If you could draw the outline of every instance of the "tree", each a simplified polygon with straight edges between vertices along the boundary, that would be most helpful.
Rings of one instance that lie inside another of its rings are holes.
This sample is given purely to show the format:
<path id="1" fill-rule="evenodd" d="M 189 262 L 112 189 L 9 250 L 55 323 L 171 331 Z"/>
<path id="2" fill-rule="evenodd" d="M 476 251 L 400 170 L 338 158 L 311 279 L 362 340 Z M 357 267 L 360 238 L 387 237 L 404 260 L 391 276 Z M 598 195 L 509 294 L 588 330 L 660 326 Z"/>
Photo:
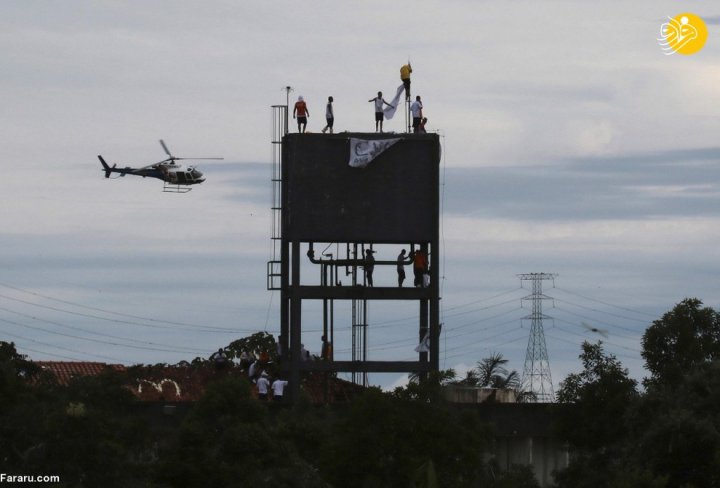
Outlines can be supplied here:
<path id="1" fill-rule="evenodd" d="M 176 442 L 163 452 L 158 474 L 158 480 L 170 486 L 198 487 L 217 486 L 284 486 L 288 487 L 325 486 L 318 474 L 299 454 L 293 445 L 277 433 L 283 429 L 270 415 L 267 406 L 251 397 L 250 385 L 247 380 L 229 376 L 212 383 L 202 398 L 193 408 L 183 422 Z"/>
<path id="2" fill-rule="evenodd" d="M 30 381 L 15 404 L 0 414 L 0 458 L 7 473 L 55 473 L 60 475 L 65 486 L 92 486 L 115 487 L 139 486 L 143 468 L 135 461 L 146 452 L 150 442 L 146 435 L 145 420 L 136 414 L 134 396 L 124 385 L 126 377 L 116 372 L 108 372 L 101 375 L 75 378 L 66 386 L 55 383 Z"/>
<path id="3" fill-rule="evenodd" d="M 253 353 L 257 358 L 261 352 L 267 352 L 271 361 L 274 362 L 277 360 L 277 347 L 275 339 L 273 335 L 266 332 L 257 332 L 247 337 L 233 341 L 225 349 L 231 358 L 238 359 L 243 351 Z"/>
<path id="4" fill-rule="evenodd" d="M 680 382 L 684 374 L 697 366 L 720 358 L 720 314 L 708 307 L 703 307 L 701 301 L 695 298 L 688 298 L 678 304 L 648 328 L 642 338 L 642 355 L 651 374 L 648 384 L 653 383 L 676 384 Z"/>
<path id="5" fill-rule="evenodd" d="M 431 486 L 435 478 L 442 481 L 440 486 L 480 486 L 472 483 L 481 476 L 483 467 L 483 452 L 489 447 L 491 436 L 474 411 L 454 407 L 441 402 L 429 402 L 422 396 L 416 399 L 384 393 L 377 389 L 369 389 L 353 401 L 346 415 L 333 425 L 323 451 L 321 470 L 332 485 L 353 488 L 392 486 Z"/>
<path id="6" fill-rule="evenodd" d="M 430 402 L 441 402 L 443 399 L 443 387 L 451 383 L 456 380 L 456 372 L 452 369 L 436 371 L 430 371 L 424 379 L 418 374 L 414 373 L 409 376 L 409 383 L 404 387 L 396 387 L 392 394 L 397 398 L 405 400 L 423 401 Z"/>
<path id="7" fill-rule="evenodd" d="M 0 396 L 3 400 L 0 403 L 0 412 L 12 402 L 24 389 L 28 379 L 37 375 L 40 369 L 33 363 L 26 360 L 25 356 L 19 354 L 16 350 L 14 343 L 0 341 Z"/>
<path id="8" fill-rule="evenodd" d="M 530 392 L 520 392 L 520 377 L 516 370 L 508 371 L 505 366 L 509 362 L 499 353 L 493 353 L 488 357 L 477 362 L 476 368 L 471 369 L 466 372 L 466 376 L 461 380 L 452 382 L 454 384 L 464 386 L 470 386 L 486 388 L 491 388 L 495 390 L 513 390 L 516 394 L 516 398 L 518 402 L 528 401 L 534 398 L 534 394 Z M 490 402 L 495 401 L 496 392 L 494 390 L 486 401 Z"/>
<path id="9" fill-rule="evenodd" d="M 520 385 L 520 379 L 516 370 L 509 371 L 504 367 L 509 361 L 503 357 L 501 353 L 492 353 L 490 357 L 478 361 L 476 370 L 478 378 L 478 386 L 502 389 L 517 389 Z"/>
<path id="10" fill-rule="evenodd" d="M 583 372 L 571 374 L 562 382 L 558 395 L 558 424 L 559 436 L 568 441 L 573 458 L 568 469 L 558 475 L 558 487 L 610 487 L 615 473 L 622 469 L 622 452 L 627 430 L 625 414 L 638 398 L 637 382 L 629 377 L 628 372 L 614 356 L 604 353 L 601 341 L 594 345 L 584 341 L 580 358 L 583 365 Z"/>
<path id="11" fill-rule="evenodd" d="M 695 487 L 720 486 L 720 425 L 720 418 L 717 413 L 717 407 L 720 403 L 720 360 L 700 365 L 684 376 L 681 382 L 673 385 L 652 384 L 637 407 L 631 413 L 629 425 L 631 429 L 630 438 L 634 448 L 631 452 L 638 453 L 633 462 L 640 468 L 652 472 L 667 479 L 669 486 Z"/>

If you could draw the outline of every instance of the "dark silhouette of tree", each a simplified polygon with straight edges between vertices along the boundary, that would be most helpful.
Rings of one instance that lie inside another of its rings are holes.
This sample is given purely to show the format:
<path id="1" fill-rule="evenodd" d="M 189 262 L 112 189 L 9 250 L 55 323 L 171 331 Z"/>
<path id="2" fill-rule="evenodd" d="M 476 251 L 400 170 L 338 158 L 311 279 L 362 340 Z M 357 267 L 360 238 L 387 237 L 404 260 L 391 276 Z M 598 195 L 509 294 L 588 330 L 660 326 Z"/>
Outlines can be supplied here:
<path id="1" fill-rule="evenodd" d="M 470 386 L 486 388 L 491 388 L 495 390 L 511 390 L 515 392 L 517 402 L 522 402 L 531 401 L 536 397 L 530 392 L 521 392 L 521 378 L 516 370 L 509 371 L 505 366 L 509 361 L 503 357 L 502 353 L 493 353 L 488 357 L 477 362 L 476 367 L 467 371 L 464 379 L 451 382 L 454 384 L 462 386 Z M 490 402 L 495 401 L 495 391 L 485 400 Z"/>
<path id="2" fill-rule="evenodd" d="M 277 361 L 277 347 L 275 339 L 273 335 L 266 332 L 258 332 L 247 337 L 239 339 L 230 343 L 225 349 L 231 358 L 239 359 L 240 355 L 243 351 L 252 352 L 257 358 L 263 352 L 267 352 L 269 356 L 270 361 Z"/>
<path id="3" fill-rule="evenodd" d="M 642 340 L 642 355 L 651 374 L 650 383 L 677 384 L 685 374 L 695 367 L 707 362 L 720 359 L 720 315 L 711 308 L 702 306 L 702 302 L 695 298 L 688 298 L 679 303 L 669 312 L 665 313 L 661 319 L 657 320 L 646 330 Z"/>
<path id="4" fill-rule="evenodd" d="M 518 389 L 520 385 L 520 378 L 516 370 L 509 371 L 504 367 L 509 361 L 503 357 L 501 353 L 492 353 L 489 357 L 478 361 L 476 370 L 478 379 L 477 386 L 501 389 Z"/>
<path id="5" fill-rule="evenodd" d="M 443 387 L 451 383 L 456 380 L 456 372 L 452 369 L 433 372 L 429 372 L 424 379 L 418 374 L 413 374 L 409 375 L 409 383 L 404 387 L 399 387 L 394 390 L 393 395 L 398 398 L 405 400 L 415 400 L 431 402 L 439 402 L 443 401 Z"/>
<path id="6" fill-rule="evenodd" d="M 477 486 L 472 483 L 481 477 L 483 468 L 483 453 L 491 446 L 491 435 L 472 411 L 456 410 L 441 402 L 429 402 L 421 397 L 411 401 L 412 395 L 387 394 L 372 388 L 352 402 L 346 414 L 333 427 L 324 450 L 322 469 L 333 486 L 355 487 L 378 486 L 428 486 L 436 476 L 442 482 L 441 486 Z"/>
<path id="7" fill-rule="evenodd" d="M 295 446 L 279 433 L 280 424 L 274 421 L 267 406 L 251 397 L 249 381 L 233 377 L 226 377 L 212 383 L 201 400 L 197 403 L 184 421 L 176 442 L 164 452 L 157 479 L 169 486 L 197 487 L 218 486 L 222 487 L 241 486 L 281 486 L 302 488 L 308 486 L 322 487 L 326 485 L 314 469 L 299 454 Z"/>
<path id="8" fill-rule="evenodd" d="M 612 487 L 615 473 L 622 470 L 622 454 L 627 426 L 625 422 L 625 413 L 638 398 L 637 382 L 629 377 L 628 372 L 614 356 L 606 354 L 600 341 L 595 345 L 584 341 L 580 358 L 583 365 L 583 372 L 571 374 L 562 382 L 558 395 L 558 431 L 560 438 L 567 440 L 574 457 L 568 469 L 557 476 L 559 487 L 588 488 Z"/>

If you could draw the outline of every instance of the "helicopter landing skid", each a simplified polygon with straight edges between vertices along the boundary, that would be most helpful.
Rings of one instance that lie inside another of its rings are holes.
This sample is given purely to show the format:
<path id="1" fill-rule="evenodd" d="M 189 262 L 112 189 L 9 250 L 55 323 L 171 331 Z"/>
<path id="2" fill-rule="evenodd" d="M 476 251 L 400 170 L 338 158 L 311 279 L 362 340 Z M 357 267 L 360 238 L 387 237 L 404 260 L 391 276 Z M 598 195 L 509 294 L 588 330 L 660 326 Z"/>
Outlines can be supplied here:
<path id="1" fill-rule="evenodd" d="M 163 189 L 163 192 L 175 193 L 179 193 L 181 194 L 190 192 L 193 189 L 189 187 L 183 187 L 179 185 L 169 184 L 165 181 Z"/>

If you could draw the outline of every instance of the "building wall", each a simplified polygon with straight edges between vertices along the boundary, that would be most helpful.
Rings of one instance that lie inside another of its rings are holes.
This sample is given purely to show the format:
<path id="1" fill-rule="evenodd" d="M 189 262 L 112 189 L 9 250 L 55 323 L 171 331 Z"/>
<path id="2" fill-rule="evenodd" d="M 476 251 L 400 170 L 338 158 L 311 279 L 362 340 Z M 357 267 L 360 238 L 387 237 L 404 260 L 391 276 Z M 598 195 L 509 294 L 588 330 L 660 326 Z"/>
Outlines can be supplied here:
<path id="1" fill-rule="evenodd" d="M 375 242 L 396 243 L 433 241 L 438 231 L 438 203 L 440 144 L 438 134 L 381 134 L 353 133 L 349 134 L 287 134 L 283 140 L 283 161 L 282 166 L 284 191 L 283 213 L 284 217 L 283 237 L 295 241 L 326 242 Z M 365 168 L 350 167 L 351 138 L 372 141 L 399 139 L 396 143 L 379 154 Z"/>
<path id="2" fill-rule="evenodd" d="M 514 465 L 531 466 L 537 479 L 542 487 L 553 486 L 553 472 L 565 469 L 568 465 L 568 451 L 565 443 L 549 437 L 495 437 L 495 444 L 494 457 L 502 469 L 508 469 Z"/>
<path id="3" fill-rule="evenodd" d="M 531 403 L 515 403 L 516 394 L 509 390 L 497 390 L 488 388 L 468 387 L 450 385 L 445 388 L 445 399 L 461 407 L 477 411 L 480 418 L 490 426 L 494 434 L 494 448 L 490 458 L 495 459 L 502 469 L 508 469 L 514 465 L 530 466 L 542 488 L 553 485 L 553 473 L 564 469 L 568 466 L 569 458 L 567 443 L 557 437 L 553 428 L 555 413 L 553 404 Z"/>

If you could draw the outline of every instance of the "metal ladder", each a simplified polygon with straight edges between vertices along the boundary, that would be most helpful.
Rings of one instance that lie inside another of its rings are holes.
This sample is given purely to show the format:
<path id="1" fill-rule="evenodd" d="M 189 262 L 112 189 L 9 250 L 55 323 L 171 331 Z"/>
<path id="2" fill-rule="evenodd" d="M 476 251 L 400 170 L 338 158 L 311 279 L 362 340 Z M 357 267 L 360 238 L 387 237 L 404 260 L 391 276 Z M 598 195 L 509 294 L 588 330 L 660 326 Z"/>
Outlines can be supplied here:
<path id="1" fill-rule="evenodd" d="M 272 192 L 271 215 L 272 220 L 271 227 L 271 233 L 272 249 L 271 260 L 267 262 L 267 290 L 281 290 L 281 268 L 280 251 L 282 235 L 281 221 L 282 217 L 282 203 L 281 199 L 282 181 L 282 140 L 288 131 L 288 105 L 272 105 L 272 169 L 271 180 Z"/>

